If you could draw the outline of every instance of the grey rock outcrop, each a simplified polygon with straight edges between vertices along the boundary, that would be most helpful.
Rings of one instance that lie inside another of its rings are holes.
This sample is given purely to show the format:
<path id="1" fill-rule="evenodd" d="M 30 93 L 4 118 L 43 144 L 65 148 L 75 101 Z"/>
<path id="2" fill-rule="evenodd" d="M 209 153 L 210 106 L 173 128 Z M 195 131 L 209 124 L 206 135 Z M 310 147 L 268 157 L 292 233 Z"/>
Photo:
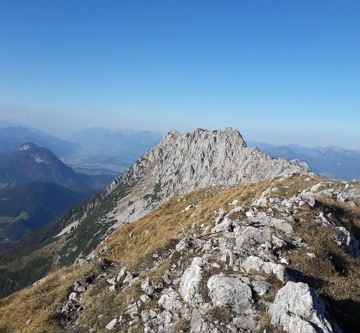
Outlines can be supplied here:
<path id="1" fill-rule="evenodd" d="M 189 303 L 202 303 L 202 298 L 199 292 L 199 285 L 202 279 L 202 271 L 203 273 L 202 267 L 205 263 L 203 259 L 199 257 L 195 257 L 192 262 L 190 266 L 186 269 L 181 279 L 180 283 L 180 287 L 179 291 L 184 300 Z"/>
<path id="2" fill-rule="evenodd" d="M 301 283 L 297 283 L 289 281 L 286 285 L 277 292 L 274 303 L 269 308 L 269 313 L 271 316 L 271 323 L 274 325 L 280 325 L 286 332 L 293 333 L 328 333 L 333 331 L 330 324 L 325 317 L 325 308 L 323 304 L 319 299 L 316 294 L 307 284 Z"/>
<path id="3" fill-rule="evenodd" d="M 94 288 L 82 282 L 75 282 L 65 302 L 59 308 L 60 315 L 58 322 L 68 328 L 85 328 L 92 332 L 108 329 L 121 332 L 142 331 L 149 333 L 246 333 L 269 332 L 280 330 L 292 333 L 348 332 L 348 325 L 334 312 L 340 309 L 329 297 L 326 301 L 326 312 L 321 296 L 317 295 L 314 288 L 334 297 L 332 288 L 342 282 L 352 299 L 356 296 L 347 284 L 347 271 L 330 266 L 330 276 L 322 275 L 321 280 L 317 278 L 318 270 L 328 263 L 320 263 L 329 246 L 340 259 L 346 258 L 354 271 L 359 244 L 356 239 L 347 216 L 338 216 L 337 211 L 322 205 L 321 197 L 337 200 L 339 194 L 348 190 L 354 192 L 351 185 L 336 183 L 316 186 L 320 178 L 310 175 L 301 175 L 274 180 L 268 189 L 257 185 L 204 191 L 192 209 L 185 210 L 193 200 L 193 195 L 179 198 L 166 204 L 153 214 L 156 220 L 146 218 L 135 223 L 131 232 L 125 227 L 104 243 L 99 255 L 111 256 L 120 254 L 133 257 L 136 253 L 139 242 L 151 242 L 152 252 L 145 255 L 139 254 L 145 260 L 131 269 L 123 263 L 98 258 L 95 254 L 93 261 L 100 265 L 100 273 L 96 275 Z M 89 301 L 94 291 L 106 299 L 110 295 L 117 306 L 104 310 L 104 316 L 90 328 L 79 313 L 89 312 Z M 176 231 L 168 233 L 169 241 L 155 245 L 152 237 L 145 237 L 156 224 L 160 211 L 171 217 L 170 223 L 178 223 Z M 120 241 L 128 238 L 130 243 L 135 239 L 136 246 L 119 250 L 113 242 L 120 233 Z M 359 205 L 360 196 L 354 198 L 354 204 Z M 346 310 L 348 315 L 354 318 L 352 313 L 356 310 Z M 175 202 L 176 209 L 172 210 L 171 202 Z M 353 213 L 351 202 L 340 204 L 350 206 Z"/>
<path id="4" fill-rule="evenodd" d="M 240 313 L 246 315 L 252 314 L 253 301 L 252 292 L 250 286 L 243 282 L 239 277 L 235 277 L 219 275 L 216 275 L 211 277 L 208 281 L 207 285 L 209 290 L 209 295 L 215 307 L 216 306 L 224 306 L 229 305 L 234 309 L 236 313 Z"/>
<path id="5" fill-rule="evenodd" d="M 258 272 L 268 274 L 274 274 L 280 281 L 285 282 L 289 279 L 287 274 L 284 266 L 280 264 L 278 264 L 271 262 L 266 262 L 261 259 L 261 258 L 253 256 L 248 256 L 242 264 L 243 269 L 248 273 L 253 272 Z"/>

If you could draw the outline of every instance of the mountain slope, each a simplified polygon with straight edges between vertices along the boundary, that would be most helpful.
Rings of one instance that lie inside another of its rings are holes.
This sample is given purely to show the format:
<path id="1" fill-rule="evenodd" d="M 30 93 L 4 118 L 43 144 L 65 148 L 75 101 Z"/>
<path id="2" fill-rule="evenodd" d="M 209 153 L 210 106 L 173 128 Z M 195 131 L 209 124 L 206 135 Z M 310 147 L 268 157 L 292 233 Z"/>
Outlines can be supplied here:
<path id="1" fill-rule="evenodd" d="M 57 244 L 51 251 L 52 261 L 47 264 L 47 269 L 71 264 L 78 259 L 86 257 L 101 241 L 115 229 L 124 224 L 132 222 L 139 218 L 159 204 L 173 195 L 188 193 L 195 189 L 205 188 L 211 186 L 242 184 L 305 172 L 304 168 L 300 165 L 291 163 L 283 159 L 272 159 L 257 149 L 247 147 L 239 132 L 230 128 L 225 130 L 215 131 L 207 131 L 200 129 L 184 135 L 174 132 L 167 134 L 162 141 L 139 160 L 103 192 L 98 194 L 80 205 L 73 211 L 65 215 L 49 227 L 39 231 L 42 236 L 30 241 L 25 241 L 16 248 L 16 255 L 4 254 L 0 260 L 0 267 L 7 267 L 9 260 L 15 268 L 23 257 L 31 255 L 30 262 L 43 257 L 43 253 L 34 251 L 42 247 L 49 247 L 49 244 Z M 28 283 L 34 281 L 29 277 Z M 55 237 L 60 233 L 62 237 Z"/>
<path id="2" fill-rule="evenodd" d="M 20 185 L 7 190 L 0 191 L 0 251 L 23 238 L 30 233 L 40 228 L 44 225 L 48 223 L 61 213 L 78 203 L 85 198 L 85 195 L 70 190 L 66 188 L 53 183 L 32 182 L 27 184 Z"/>
<path id="3" fill-rule="evenodd" d="M 231 187 L 213 187 L 174 197 L 134 223 L 123 225 L 101 244 L 87 260 L 78 265 L 55 272 L 33 286 L 0 301 L 0 328 L 7 332 L 89 332 L 125 332 L 170 333 L 189 332 L 193 333 L 264 332 L 314 333 L 345 332 L 357 332 L 359 325 L 360 296 L 358 292 L 360 287 L 360 252 L 358 238 L 360 234 L 360 182 L 329 181 L 313 175 L 306 174 Z"/>
<path id="4" fill-rule="evenodd" d="M 62 162 L 48 149 L 41 148 L 32 143 L 24 143 L 15 153 L 0 155 L 0 251 L 5 250 L 32 232 L 51 222 L 55 217 L 95 192 L 103 189 L 113 178 L 107 175 L 99 176 L 92 176 L 76 173 Z"/>
<path id="5" fill-rule="evenodd" d="M 8 187 L 13 187 L 17 185 L 32 182 L 51 182 L 79 192 L 89 192 L 89 190 L 94 190 L 103 188 L 105 184 L 109 181 L 109 177 L 105 176 L 91 176 L 74 172 L 74 170 L 66 165 L 61 161 L 48 149 L 39 147 L 32 143 L 24 143 L 14 153 L 2 155 L 0 161 L 0 184 L 3 188 Z"/>

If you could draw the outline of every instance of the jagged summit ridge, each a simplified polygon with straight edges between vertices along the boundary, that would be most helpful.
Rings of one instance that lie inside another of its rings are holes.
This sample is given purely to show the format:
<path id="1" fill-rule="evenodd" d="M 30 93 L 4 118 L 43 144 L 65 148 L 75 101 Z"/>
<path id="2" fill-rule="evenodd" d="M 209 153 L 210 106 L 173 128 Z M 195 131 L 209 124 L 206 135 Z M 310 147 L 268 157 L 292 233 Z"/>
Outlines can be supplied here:
<path id="1" fill-rule="evenodd" d="M 256 182 L 260 180 L 282 176 L 286 176 L 296 173 L 302 173 L 306 171 L 303 166 L 288 161 L 284 159 L 272 159 L 257 148 L 249 148 L 240 133 L 231 127 L 221 130 L 210 131 L 202 129 L 197 129 L 193 132 L 182 135 L 176 131 L 169 132 L 159 144 L 148 152 L 130 171 L 133 175 L 146 174 L 157 183 L 160 183 L 165 195 L 190 192 L 195 189 L 212 186 L 242 184 Z"/>

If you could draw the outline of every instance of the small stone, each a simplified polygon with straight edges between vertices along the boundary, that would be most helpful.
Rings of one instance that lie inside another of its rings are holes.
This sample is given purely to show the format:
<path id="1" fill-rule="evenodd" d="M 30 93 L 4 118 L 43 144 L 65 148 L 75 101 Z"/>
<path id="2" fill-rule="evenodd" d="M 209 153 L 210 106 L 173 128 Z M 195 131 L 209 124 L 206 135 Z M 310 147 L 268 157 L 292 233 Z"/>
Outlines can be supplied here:
<path id="1" fill-rule="evenodd" d="M 251 285 L 253 289 L 260 297 L 264 295 L 269 289 L 270 288 L 270 284 L 265 281 L 261 280 L 255 280 L 251 282 Z"/>
<path id="2" fill-rule="evenodd" d="M 145 293 L 150 296 L 153 295 L 155 289 L 151 282 L 149 277 L 147 277 L 141 284 L 141 288 L 143 291 Z"/>
<path id="3" fill-rule="evenodd" d="M 191 204 L 185 208 L 185 211 L 189 211 L 188 210 L 196 208 L 196 205 L 195 204 Z"/>
<path id="4" fill-rule="evenodd" d="M 140 296 L 140 300 L 144 303 L 146 303 L 150 301 L 151 300 L 149 296 L 145 294 L 144 294 Z"/>
<path id="5" fill-rule="evenodd" d="M 169 272 L 170 271 L 166 271 L 163 275 L 163 277 L 162 278 L 165 283 L 169 285 L 169 283 L 170 285 L 172 281 L 171 276 Z"/>
<path id="6" fill-rule="evenodd" d="M 120 282 L 126 275 L 127 271 L 125 267 L 122 267 L 122 268 L 118 274 L 116 278 L 116 282 Z"/>
<path id="7" fill-rule="evenodd" d="M 110 331 L 114 329 L 115 325 L 116 325 L 118 320 L 115 318 L 106 325 L 106 330 L 109 330 Z"/>

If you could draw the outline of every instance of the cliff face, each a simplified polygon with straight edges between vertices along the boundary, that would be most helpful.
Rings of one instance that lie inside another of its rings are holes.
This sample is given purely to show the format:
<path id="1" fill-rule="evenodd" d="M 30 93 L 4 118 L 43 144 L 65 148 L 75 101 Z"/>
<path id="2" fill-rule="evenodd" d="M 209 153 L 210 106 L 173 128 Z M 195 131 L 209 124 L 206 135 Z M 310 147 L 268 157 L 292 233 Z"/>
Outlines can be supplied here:
<path id="1" fill-rule="evenodd" d="M 191 134 L 181 135 L 174 131 L 167 134 L 164 139 L 143 158 L 139 166 L 145 178 L 161 184 L 161 194 L 166 197 L 170 195 L 189 192 L 195 189 L 204 188 L 212 186 L 242 184 L 249 183 L 281 176 L 286 176 L 298 172 L 305 172 L 303 167 L 282 159 L 273 159 L 255 148 L 248 148 L 239 132 L 231 128 L 217 131 L 209 131 L 198 129 Z M 140 170 L 136 169 L 135 173 Z"/>

